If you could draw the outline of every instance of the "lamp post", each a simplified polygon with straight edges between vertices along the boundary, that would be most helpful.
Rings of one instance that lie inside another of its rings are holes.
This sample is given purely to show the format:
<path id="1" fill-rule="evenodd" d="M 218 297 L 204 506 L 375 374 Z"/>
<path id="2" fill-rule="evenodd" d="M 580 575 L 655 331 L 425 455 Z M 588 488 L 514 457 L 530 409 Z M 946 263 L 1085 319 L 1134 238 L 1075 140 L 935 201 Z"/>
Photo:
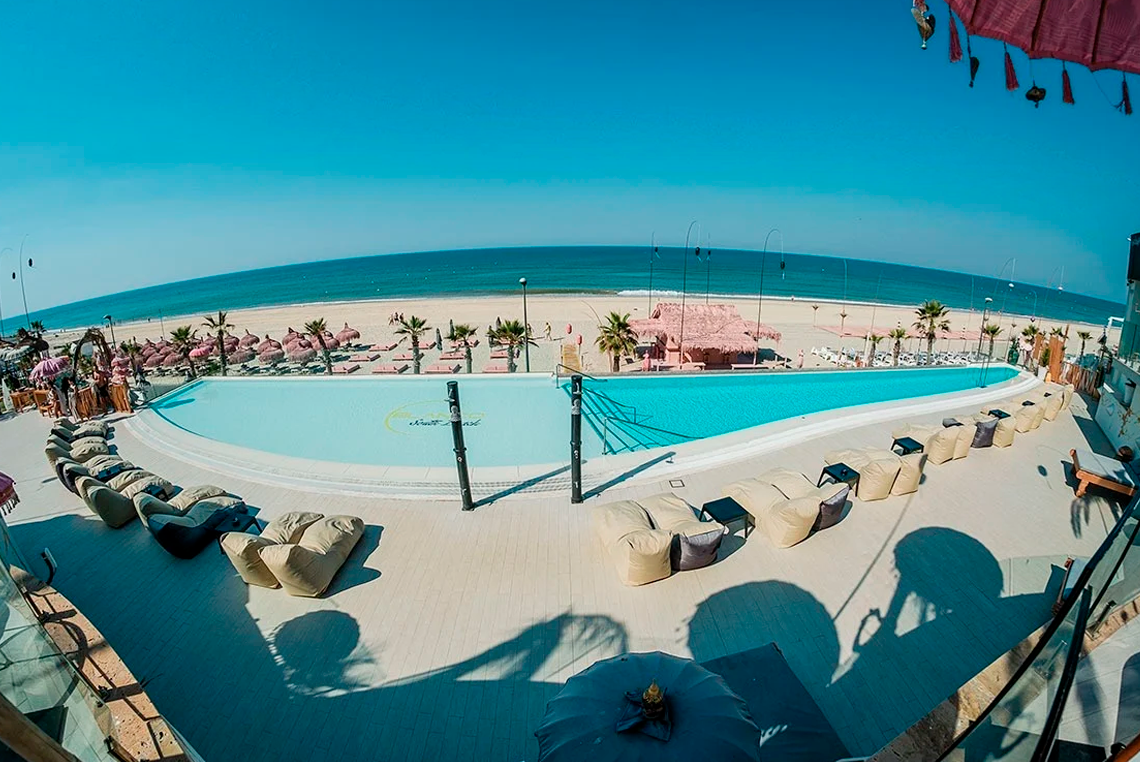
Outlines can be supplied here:
<path id="1" fill-rule="evenodd" d="M 987 316 L 990 305 L 994 300 L 990 297 L 986 297 L 983 312 L 982 319 L 980 327 L 978 345 L 976 355 L 980 355 L 981 351 L 982 343 L 985 332 L 985 328 L 987 323 Z"/>
<path id="2" fill-rule="evenodd" d="M 31 328 L 28 316 L 28 310 L 23 272 L 23 253 L 24 245 L 29 234 L 25 234 L 21 244 L 19 256 L 19 266 L 20 282 L 23 304 L 25 312 L 25 317 L 26 327 L 29 331 Z M 29 257 L 28 266 L 32 268 L 32 261 Z M 15 272 L 12 277 L 15 278 Z"/>
<path id="3" fill-rule="evenodd" d="M 709 302 L 711 278 L 711 235 L 706 237 L 706 249 L 704 254 L 706 266 L 706 306 Z"/>
<path id="4" fill-rule="evenodd" d="M 760 282 L 758 299 L 758 303 L 756 343 L 756 348 L 754 356 L 754 366 L 758 364 L 759 344 L 760 340 L 759 336 L 760 330 L 762 310 L 762 303 L 764 280 L 767 249 L 770 236 L 774 233 L 780 234 L 780 240 L 781 258 L 783 251 L 783 245 L 782 232 L 776 228 L 772 228 L 766 236 L 762 253 L 762 258 L 760 272 Z"/>
<path id="5" fill-rule="evenodd" d="M 527 309 L 527 279 L 523 276 L 519 281 L 522 288 L 524 319 L 523 321 L 524 335 L 525 371 L 529 373 L 530 369 L 529 352 L 530 334 Z"/>
<path id="6" fill-rule="evenodd" d="M 2 299 L 0 299 L 0 338 L 2 338 L 4 334 L 3 321 L 3 316 Z M 13 247 L 5 247 L 2 249 L 0 249 L 0 257 L 2 257 L 4 253 L 10 251 L 14 251 Z"/>
<path id="7" fill-rule="evenodd" d="M 1038 297 L 1037 292 L 1033 289 L 1029 289 L 1030 293 L 1032 293 L 1034 300 L 1034 305 L 1030 321 L 1035 323 L 1037 315 L 1037 301 Z"/>
<path id="8" fill-rule="evenodd" d="M 649 263 L 649 300 L 647 317 L 651 316 L 653 309 L 653 271 L 655 259 L 659 259 L 658 248 L 655 242 L 655 230 L 651 235 L 651 249 Z"/>
<path id="9" fill-rule="evenodd" d="M 687 262 L 688 246 L 692 228 L 699 223 L 695 220 L 690 223 L 687 231 L 683 253 L 683 274 L 682 291 L 681 314 L 678 342 L 678 362 L 682 367 L 684 363 L 683 354 L 683 343 L 685 316 L 686 290 L 687 288 Z"/>
<path id="10" fill-rule="evenodd" d="M 112 316 L 108 314 L 104 316 L 104 320 L 107 321 L 109 328 L 110 328 L 112 348 L 116 347 L 116 343 L 114 333 L 113 320 Z"/>

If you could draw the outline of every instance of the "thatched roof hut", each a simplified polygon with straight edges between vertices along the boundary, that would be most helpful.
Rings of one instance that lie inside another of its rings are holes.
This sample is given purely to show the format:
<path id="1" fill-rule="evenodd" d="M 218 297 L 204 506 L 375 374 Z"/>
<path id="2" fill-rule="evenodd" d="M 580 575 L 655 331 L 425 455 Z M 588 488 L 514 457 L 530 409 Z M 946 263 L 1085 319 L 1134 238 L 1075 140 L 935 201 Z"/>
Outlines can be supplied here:
<path id="1" fill-rule="evenodd" d="M 711 364 L 729 364 L 737 354 L 755 352 L 759 340 L 780 341 L 782 337 L 780 332 L 769 326 L 743 320 L 735 306 L 724 304 L 697 304 L 684 306 L 684 333 L 681 332 L 682 306 L 676 303 L 658 303 L 649 318 L 630 321 L 630 325 L 642 340 L 655 342 L 661 350 L 665 362 L 705 362 Z M 684 344 L 684 358 L 679 357 L 682 339 Z"/>

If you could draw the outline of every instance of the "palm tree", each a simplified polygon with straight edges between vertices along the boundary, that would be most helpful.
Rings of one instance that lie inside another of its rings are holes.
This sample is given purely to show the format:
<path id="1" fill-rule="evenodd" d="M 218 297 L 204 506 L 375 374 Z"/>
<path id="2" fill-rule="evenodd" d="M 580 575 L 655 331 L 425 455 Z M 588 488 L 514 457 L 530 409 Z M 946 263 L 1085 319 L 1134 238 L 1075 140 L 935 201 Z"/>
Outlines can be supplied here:
<path id="1" fill-rule="evenodd" d="M 606 323 L 599 326 L 599 334 L 595 341 L 597 348 L 601 351 L 610 355 L 612 373 L 618 373 L 620 369 L 620 361 L 623 356 L 631 354 L 635 351 L 638 341 L 637 334 L 631 327 L 629 321 L 630 314 L 620 314 L 616 312 L 610 312 L 606 319 Z"/>
<path id="2" fill-rule="evenodd" d="M 813 314 L 813 327 L 815 327 L 818 310 L 820 306 L 819 304 L 812 304 Z"/>
<path id="3" fill-rule="evenodd" d="M 314 336 L 321 350 L 323 359 L 325 364 L 326 374 L 332 375 L 332 363 L 330 351 L 325 340 L 325 334 L 327 330 L 327 326 L 324 318 L 318 318 L 304 324 L 303 328 L 304 332 Z"/>
<path id="4" fill-rule="evenodd" d="M 916 309 L 917 320 L 913 326 L 920 330 L 922 337 L 927 341 L 927 365 L 933 364 L 933 348 L 939 332 L 950 330 L 950 323 L 948 319 L 949 309 L 936 299 L 925 302 Z"/>
<path id="5" fill-rule="evenodd" d="M 222 377 L 227 375 L 227 362 L 225 346 L 225 338 L 228 331 L 235 327 L 227 321 L 227 312 L 219 310 L 217 317 L 209 316 L 204 317 L 203 327 L 215 333 L 217 338 L 220 355 L 220 369 Z"/>
<path id="6" fill-rule="evenodd" d="M 198 338 L 195 331 L 188 325 L 178 327 L 171 332 L 171 343 L 176 351 L 189 365 L 190 378 L 196 378 L 197 374 L 193 360 L 190 356 L 190 352 L 197 346 Z"/>
<path id="7" fill-rule="evenodd" d="M 46 330 L 42 321 L 38 320 L 34 321 L 31 321 L 30 326 L 31 331 L 38 335 L 42 335 Z"/>
<path id="8" fill-rule="evenodd" d="M 992 359 L 994 348 L 995 340 L 1002 330 L 998 324 L 986 324 L 982 330 L 983 335 L 988 338 L 988 356 Z"/>
<path id="9" fill-rule="evenodd" d="M 460 324 L 456 325 L 452 324 L 449 336 L 449 340 L 460 343 L 464 347 L 467 373 L 471 375 L 473 362 L 472 355 L 471 338 L 475 336 L 476 330 L 474 326 L 467 324 Z"/>
<path id="10" fill-rule="evenodd" d="M 413 366 L 414 374 L 419 374 L 421 369 L 420 337 L 426 333 L 429 327 L 425 319 L 412 315 L 405 319 L 401 317 L 398 322 L 394 333 L 410 337 L 413 354 Z"/>
<path id="11" fill-rule="evenodd" d="M 137 380 L 145 379 L 145 374 L 144 363 L 140 346 L 133 339 L 129 341 L 125 341 L 120 345 L 120 349 L 127 357 L 131 363 L 132 370 Z"/>
<path id="12" fill-rule="evenodd" d="M 880 335 L 873 333 L 869 337 L 869 342 L 868 355 L 866 363 L 866 367 L 873 368 L 878 344 L 884 337 Z"/>
<path id="13" fill-rule="evenodd" d="M 908 337 L 908 330 L 899 326 L 889 332 L 888 337 L 893 340 L 892 354 L 893 356 L 893 366 L 898 367 L 899 359 L 902 347 L 902 341 Z"/>
<path id="14" fill-rule="evenodd" d="M 1091 333 L 1087 331 L 1077 331 L 1077 337 L 1081 340 L 1080 349 L 1080 353 L 1079 357 L 1083 357 L 1085 353 L 1086 342 L 1092 337 Z"/>
<path id="15" fill-rule="evenodd" d="M 526 329 L 519 320 L 513 320 L 500 321 L 497 328 L 488 329 L 488 339 L 507 348 L 508 356 L 508 371 L 513 373 L 518 369 L 515 361 L 517 349 L 525 344 L 535 345 L 534 341 L 529 337 Z"/>

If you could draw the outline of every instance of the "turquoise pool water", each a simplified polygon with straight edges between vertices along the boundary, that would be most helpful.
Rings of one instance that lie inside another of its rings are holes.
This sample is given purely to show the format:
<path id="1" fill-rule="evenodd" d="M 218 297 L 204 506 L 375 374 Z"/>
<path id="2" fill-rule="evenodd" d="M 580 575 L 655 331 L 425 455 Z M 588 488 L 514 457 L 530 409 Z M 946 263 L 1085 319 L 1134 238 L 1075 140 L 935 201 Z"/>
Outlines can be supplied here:
<path id="1" fill-rule="evenodd" d="M 203 379 L 158 400 L 151 409 L 174 426 L 216 441 L 288 456 L 336 462 L 396 466 L 446 466 L 454 463 L 446 401 L 446 380 L 438 377 L 401 378 Z M 970 367 L 768 374 L 652 375 L 586 381 L 583 456 L 647 449 L 722 434 L 770 422 L 843 407 L 967 390 L 980 385 L 979 371 Z M 536 375 L 524 377 L 458 377 L 470 464 L 475 467 L 567 462 L 569 449 L 568 380 Z M 1015 369 L 996 365 L 986 373 L 987 386 L 1015 377 Z"/>

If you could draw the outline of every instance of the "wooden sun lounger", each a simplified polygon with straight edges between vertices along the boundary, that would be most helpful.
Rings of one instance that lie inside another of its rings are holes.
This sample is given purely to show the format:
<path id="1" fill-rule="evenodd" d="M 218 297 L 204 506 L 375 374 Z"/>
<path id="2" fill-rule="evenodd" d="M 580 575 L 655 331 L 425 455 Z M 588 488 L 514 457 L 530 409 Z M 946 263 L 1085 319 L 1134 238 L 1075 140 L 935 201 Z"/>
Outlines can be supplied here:
<path id="1" fill-rule="evenodd" d="M 1071 449 L 1070 454 L 1073 460 L 1074 475 L 1079 482 L 1076 492 L 1077 497 L 1084 496 L 1090 484 L 1130 496 L 1136 494 L 1136 481 L 1122 462 L 1109 457 L 1095 454 L 1085 450 Z"/>
<path id="2" fill-rule="evenodd" d="M 484 366 L 482 372 L 485 373 L 506 373 L 510 371 L 506 365 L 494 364 L 489 364 Z"/>
<path id="3" fill-rule="evenodd" d="M 371 373 L 376 374 L 384 374 L 397 375 L 406 371 L 410 367 L 406 364 L 381 364 L 376 366 L 372 369 Z"/>
<path id="4" fill-rule="evenodd" d="M 392 359 L 396 361 L 410 361 L 414 360 L 413 352 L 409 351 L 395 354 Z"/>
<path id="5" fill-rule="evenodd" d="M 439 359 L 444 361 L 451 360 L 461 360 L 465 359 L 465 353 L 461 351 L 453 351 L 447 352 L 441 354 Z"/>
<path id="6" fill-rule="evenodd" d="M 420 349 L 423 350 L 434 350 L 436 347 L 436 343 L 434 340 L 422 345 L 421 344 Z"/>
<path id="7" fill-rule="evenodd" d="M 461 369 L 459 364 L 450 365 L 436 364 L 427 367 L 426 373 L 431 374 L 452 374 L 457 373 Z"/>
<path id="8" fill-rule="evenodd" d="M 361 366 L 356 363 L 342 363 L 334 366 L 332 370 L 334 374 L 350 374 L 359 370 Z"/>
<path id="9" fill-rule="evenodd" d="M 376 343 L 371 346 L 369 350 L 376 352 L 386 352 L 393 349 L 398 345 L 395 343 Z"/>
<path id="10" fill-rule="evenodd" d="M 490 359 L 507 359 L 507 350 L 496 350 L 490 353 Z"/>
<path id="11" fill-rule="evenodd" d="M 351 362 L 372 362 L 380 358 L 380 354 L 377 352 L 362 352 L 353 355 L 349 358 Z"/>

